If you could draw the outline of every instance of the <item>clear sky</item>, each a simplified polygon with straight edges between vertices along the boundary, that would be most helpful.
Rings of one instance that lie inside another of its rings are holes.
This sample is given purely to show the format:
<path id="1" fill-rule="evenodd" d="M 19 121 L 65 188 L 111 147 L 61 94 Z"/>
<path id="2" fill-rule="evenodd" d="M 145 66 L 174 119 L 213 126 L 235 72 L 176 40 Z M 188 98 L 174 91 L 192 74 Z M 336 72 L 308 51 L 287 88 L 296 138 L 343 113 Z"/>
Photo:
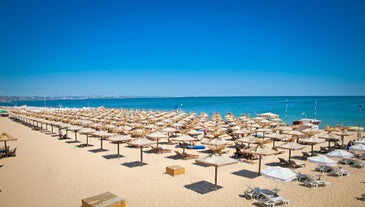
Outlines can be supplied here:
<path id="1" fill-rule="evenodd" d="M 365 95 L 365 0 L 317 0 L 313 1 L 303 0 L 244 0 L 230 1 L 168 0 L 164 1 L 154 0 L 106 1 L 94 0 L 74 1 L 2 0 L 0 6 L 0 96 L 11 95 L 59 96 L 84 95 L 192 96 L 311 95 Z"/>

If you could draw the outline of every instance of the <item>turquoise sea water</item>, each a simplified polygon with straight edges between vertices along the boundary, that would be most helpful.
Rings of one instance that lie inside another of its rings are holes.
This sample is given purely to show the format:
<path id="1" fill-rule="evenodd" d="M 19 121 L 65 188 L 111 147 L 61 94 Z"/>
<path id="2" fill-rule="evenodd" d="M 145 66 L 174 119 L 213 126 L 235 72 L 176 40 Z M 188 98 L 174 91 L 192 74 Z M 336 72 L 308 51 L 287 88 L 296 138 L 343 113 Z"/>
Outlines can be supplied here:
<path id="1" fill-rule="evenodd" d="M 360 125 L 364 126 L 365 121 L 363 113 L 359 113 L 359 105 L 365 106 L 365 97 L 359 96 L 354 97 L 348 96 L 342 96 L 338 97 L 332 96 L 323 96 L 319 97 L 188 97 L 166 98 L 131 98 L 109 99 L 93 99 L 71 100 L 24 101 L 4 103 L 0 105 L 7 106 L 19 106 L 23 105 L 43 107 L 66 107 L 70 108 L 93 107 L 103 106 L 107 108 L 115 108 L 155 110 L 166 110 L 168 111 L 175 110 L 178 105 L 186 113 L 193 112 L 200 113 L 205 111 L 209 115 L 217 112 L 224 116 L 228 111 L 237 116 L 244 114 L 254 117 L 259 113 L 270 112 L 278 114 L 282 120 L 290 124 L 295 120 L 302 118 L 317 118 L 323 122 L 319 125 L 322 128 L 327 125 L 333 126 L 337 124 L 341 124 L 345 126 L 357 126 L 360 118 Z"/>

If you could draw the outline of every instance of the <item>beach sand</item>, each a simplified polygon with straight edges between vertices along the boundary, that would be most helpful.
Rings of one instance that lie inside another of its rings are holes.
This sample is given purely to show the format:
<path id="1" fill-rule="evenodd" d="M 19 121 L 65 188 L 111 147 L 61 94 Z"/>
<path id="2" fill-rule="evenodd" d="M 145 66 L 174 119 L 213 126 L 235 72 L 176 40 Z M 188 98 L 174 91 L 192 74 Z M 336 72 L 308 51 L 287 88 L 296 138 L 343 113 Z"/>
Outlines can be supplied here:
<path id="1" fill-rule="evenodd" d="M 102 156 L 116 154 L 117 146 L 105 140 L 103 147 L 109 151 L 93 153 L 88 150 L 99 149 L 100 141 L 95 138 L 90 138 L 89 143 L 95 145 L 87 148 L 78 148 L 75 143 L 65 143 L 73 140 L 74 133 L 68 133 L 72 139 L 66 140 L 58 140 L 58 137 L 32 129 L 5 117 L 0 117 L 0 133 L 5 132 L 19 139 L 8 143 L 11 148 L 17 147 L 16 157 L 0 159 L 0 191 L 0 206 L 7 207 L 38 206 L 81 206 L 81 199 L 105 192 L 110 192 L 126 199 L 127 206 L 222 206 L 259 206 L 256 200 L 248 200 L 241 196 L 247 185 L 263 188 L 274 189 L 277 183 L 262 176 L 257 176 L 258 164 L 247 164 L 242 162 L 218 168 L 218 184 L 224 188 L 204 194 L 200 194 L 183 186 L 203 181 L 214 183 L 214 167 L 208 167 L 196 164 L 194 160 L 179 160 L 173 159 L 175 153 L 158 154 L 148 153 L 148 149 L 144 149 L 144 161 L 148 165 L 140 166 L 132 166 L 141 159 L 139 148 L 131 148 L 121 144 L 120 152 L 124 157 L 117 159 L 107 159 Z M 279 195 L 291 200 L 289 206 L 301 207 L 310 206 L 352 206 L 356 207 L 365 206 L 365 202 L 355 199 L 365 192 L 365 169 L 360 169 L 349 166 L 343 166 L 350 172 L 350 176 L 342 177 L 336 177 L 323 174 L 322 179 L 331 182 L 331 186 L 314 189 L 302 186 L 296 181 L 285 183 L 278 183 Z M 294 171 L 317 176 L 318 172 L 314 171 L 316 165 L 296 158 L 302 155 L 300 151 L 293 151 L 292 155 L 296 161 L 305 162 L 306 166 Z M 171 176 L 165 173 L 165 166 L 179 165 L 185 168 L 185 174 L 181 175 Z M 288 158 L 287 150 L 285 154 L 263 157 L 262 170 L 270 165 L 278 162 L 277 156 Z M 201 157 L 209 154 L 192 150 L 186 150 L 190 153 L 197 154 Z M 163 139 L 162 146 L 176 151 L 175 146 L 165 144 Z M 82 143 L 86 143 L 86 135 L 79 135 L 78 138 Z M 234 149 L 229 147 L 229 156 L 233 155 Z M 355 139 L 351 137 L 345 137 L 345 144 L 350 139 Z M 310 151 L 310 146 L 306 146 L 305 151 Z M 319 145 L 315 145 L 314 149 L 319 149 Z M 321 145 L 326 146 L 327 142 Z"/>

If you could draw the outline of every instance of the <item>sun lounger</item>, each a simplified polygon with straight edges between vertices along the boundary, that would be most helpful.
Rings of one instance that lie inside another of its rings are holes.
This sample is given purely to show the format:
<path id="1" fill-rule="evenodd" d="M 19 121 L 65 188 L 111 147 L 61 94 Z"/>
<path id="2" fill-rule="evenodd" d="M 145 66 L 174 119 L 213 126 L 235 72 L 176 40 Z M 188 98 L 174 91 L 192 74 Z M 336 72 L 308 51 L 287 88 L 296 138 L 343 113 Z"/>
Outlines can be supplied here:
<path id="1" fill-rule="evenodd" d="M 157 147 L 151 146 L 153 152 L 154 152 L 158 154 L 164 153 L 168 153 L 172 151 L 168 149 L 164 149 L 160 147 Z"/>
<path id="2" fill-rule="evenodd" d="M 298 163 L 293 160 L 290 160 L 289 162 L 289 166 L 292 168 L 297 168 L 306 166 L 305 165 L 305 163 Z"/>
<path id="3" fill-rule="evenodd" d="M 284 159 L 285 158 L 281 158 L 279 157 L 278 156 L 279 162 L 280 160 L 279 165 L 285 166 L 289 166 L 289 161 Z"/>
<path id="4" fill-rule="evenodd" d="M 183 159 L 186 160 L 191 159 L 195 159 L 199 158 L 199 155 L 197 155 L 189 154 L 185 152 L 181 155 L 183 155 Z"/>
<path id="5" fill-rule="evenodd" d="M 243 195 L 248 199 L 258 199 L 261 194 L 260 189 L 258 188 L 252 188 L 251 186 L 247 186 L 247 188 L 244 192 Z"/>
<path id="6" fill-rule="evenodd" d="M 183 154 L 178 151 L 175 151 L 177 157 L 181 159 L 183 158 Z"/>
<path id="7" fill-rule="evenodd" d="M 359 159 L 355 159 L 354 161 L 353 159 L 352 166 L 360 168 L 365 168 L 365 162 L 364 161 Z"/>
<path id="8" fill-rule="evenodd" d="M 14 150 L 8 152 L 7 155 L 9 157 L 15 157 L 16 156 L 16 152 L 17 148 L 14 148 Z"/>
<path id="9" fill-rule="evenodd" d="M 285 154 L 285 150 L 279 150 L 278 148 L 274 147 L 271 148 L 279 153 L 277 154 Z"/>
<path id="10" fill-rule="evenodd" d="M 340 176 L 338 177 L 344 176 L 348 176 L 349 174 L 350 173 L 346 170 L 337 166 L 333 167 L 332 166 L 332 170 L 330 172 L 331 175 Z"/>
<path id="11" fill-rule="evenodd" d="M 297 178 L 296 179 L 300 182 L 301 182 L 307 179 L 308 176 L 305 174 L 298 172 L 297 174 Z"/>
<path id="12" fill-rule="evenodd" d="M 236 148 L 236 152 L 234 152 L 234 156 L 238 158 L 243 157 L 246 155 L 246 154 L 241 151 L 240 149 Z"/>
<path id="13" fill-rule="evenodd" d="M 327 166 L 318 166 L 314 169 L 317 171 L 324 172 L 329 172 L 333 169 L 331 167 Z"/>
<path id="14" fill-rule="evenodd" d="M 268 207 L 273 207 L 277 204 L 289 204 L 290 200 L 285 198 L 281 196 L 277 196 L 269 195 L 266 194 L 261 192 L 262 197 L 263 196 L 260 200 L 259 198 L 259 202 L 264 204 Z"/>
<path id="15" fill-rule="evenodd" d="M 323 180 L 318 180 L 309 175 L 307 175 L 307 179 L 304 181 L 304 185 L 308 187 L 312 187 L 316 188 L 320 186 L 330 186 L 331 183 Z"/>
<path id="16" fill-rule="evenodd" d="M 347 158 L 343 158 L 337 162 L 340 164 L 352 164 L 354 160 L 352 159 Z"/>

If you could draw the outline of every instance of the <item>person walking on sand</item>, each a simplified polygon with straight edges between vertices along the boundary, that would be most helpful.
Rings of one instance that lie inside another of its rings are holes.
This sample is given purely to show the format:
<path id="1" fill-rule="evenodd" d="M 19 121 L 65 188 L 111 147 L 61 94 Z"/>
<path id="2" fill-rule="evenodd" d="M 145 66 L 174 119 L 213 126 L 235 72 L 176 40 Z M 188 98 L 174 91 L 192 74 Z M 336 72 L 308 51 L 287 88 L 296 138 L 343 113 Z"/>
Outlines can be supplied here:
<path id="1" fill-rule="evenodd" d="M 63 136 L 62 130 L 60 128 L 58 131 L 58 135 L 61 140 Z"/>

